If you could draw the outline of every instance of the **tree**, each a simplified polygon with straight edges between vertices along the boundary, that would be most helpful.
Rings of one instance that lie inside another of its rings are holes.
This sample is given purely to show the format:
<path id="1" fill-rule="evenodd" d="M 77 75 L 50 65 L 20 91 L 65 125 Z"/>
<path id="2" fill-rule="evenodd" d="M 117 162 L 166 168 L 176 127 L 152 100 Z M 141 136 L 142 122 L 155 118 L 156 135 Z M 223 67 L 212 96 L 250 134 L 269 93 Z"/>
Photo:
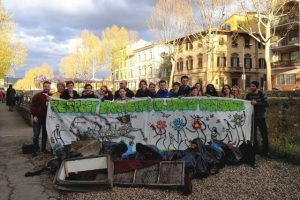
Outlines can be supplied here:
<path id="1" fill-rule="evenodd" d="M 180 49 L 181 44 L 185 42 L 191 42 L 194 40 L 198 40 L 202 47 L 200 52 L 207 55 L 206 83 L 211 81 L 214 72 L 215 72 L 213 63 L 214 55 L 216 49 L 215 40 L 218 39 L 217 35 L 225 18 L 231 13 L 231 9 L 232 0 L 158 0 L 154 8 L 148 23 L 149 28 L 155 33 L 159 40 L 168 46 L 169 50 L 168 54 L 170 55 L 172 64 L 169 84 L 169 88 L 171 88 L 175 69 L 175 55 Z M 177 48 L 173 48 L 174 45 Z"/>
<path id="2" fill-rule="evenodd" d="M 111 66 L 112 66 L 112 71 L 115 69 L 116 65 L 113 61 L 117 58 L 113 58 L 113 54 L 117 51 L 122 49 L 126 47 L 126 45 L 135 41 L 137 37 L 137 33 L 133 31 L 129 31 L 124 27 L 119 27 L 115 25 L 111 26 L 113 27 L 107 28 L 102 32 L 102 38 L 103 44 L 105 47 L 103 54 L 104 52 L 104 60 L 106 60 L 107 64 Z M 126 58 L 126 54 L 123 54 L 124 58 Z"/>
<path id="3" fill-rule="evenodd" d="M 168 52 L 165 52 L 170 56 L 172 64 L 171 67 L 171 71 L 169 83 L 169 88 L 173 87 L 172 86 L 175 68 L 175 54 L 178 49 L 172 48 L 182 42 L 182 37 L 187 37 L 192 34 L 195 29 L 195 24 L 191 2 L 192 1 L 186 0 L 157 0 L 149 20 L 148 21 L 148 26 L 150 30 L 154 33 L 158 41 L 163 44 L 168 46 Z"/>
<path id="4" fill-rule="evenodd" d="M 235 9 L 233 0 L 193 0 L 193 5 L 198 8 L 194 10 L 196 10 L 195 16 L 199 16 L 195 20 L 196 25 L 200 31 L 193 34 L 194 38 L 198 39 L 201 46 L 200 50 L 202 54 L 207 55 L 206 72 L 206 76 L 205 80 L 206 84 L 212 82 L 217 74 L 219 73 L 219 69 L 215 69 L 214 56 L 218 51 L 218 47 L 219 43 L 218 32 L 223 30 L 222 26 L 224 22 Z"/>
<path id="5" fill-rule="evenodd" d="M 60 69 L 61 73 L 65 76 L 69 78 L 76 78 L 95 79 L 95 74 L 102 68 L 103 58 L 103 46 L 100 40 L 97 36 L 86 30 L 81 33 L 80 38 L 77 38 L 77 43 L 71 51 L 69 55 L 67 55 L 61 59 L 60 64 Z"/>
<path id="6" fill-rule="evenodd" d="M 37 88 L 41 89 L 41 85 L 39 85 L 35 82 L 35 78 L 37 75 L 41 75 L 41 74 L 49 78 L 53 77 L 53 71 L 50 66 L 46 63 L 45 63 L 38 67 L 36 67 L 27 71 L 23 79 L 18 80 L 14 85 L 15 89 L 20 90 L 28 90 L 37 89 Z"/>
<path id="7" fill-rule="evenodd" d="M 5 10 L 2 4 L 2 1 L 0 1 L 0 78 L 2 78 L 9 73 L 9 74 L 13 74 L 17 67 L 23 66 L 26 58 L 27 52 L 26 48 L 22 42 L 15 37 L 13 36 L 14 24 L 11 17 Z"/>
<path id="8" fill-rule="evenodd" d="M 276 24 L 282 16 L 290 14 L 288 13 L 295 8 L 289 8 L 289 11 L 285 10 L 285 5 L 291 0 L 263 0 L 265 1 L 255 0 L 247 1 L 247 3 L 241 0 L 239 0 L 242 8 L 243 12 L 253 11 L 257 14 L 255 16 L 257 21 L 257 25 L 254 29 L 252 26 L 243 25 L 239 27 L 251 36 L 257 41 L 261 43 L 265 46 L 265 56 L 267 72 L 267 90 L 270 91 L 272 90 L 271 73 L 271 45 L 276 44 L 281 41 L 285 37 L 292 25 L 279 35 L 282 37 L 276 39 Z"/>

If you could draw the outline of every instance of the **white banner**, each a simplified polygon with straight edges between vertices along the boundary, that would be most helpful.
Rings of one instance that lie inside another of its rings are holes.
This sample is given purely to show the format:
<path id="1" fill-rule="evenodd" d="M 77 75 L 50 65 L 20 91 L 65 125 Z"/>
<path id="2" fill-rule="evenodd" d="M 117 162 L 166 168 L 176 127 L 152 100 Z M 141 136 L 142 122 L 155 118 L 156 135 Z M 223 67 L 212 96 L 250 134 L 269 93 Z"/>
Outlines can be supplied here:
<path id="1" fill-rule="evenodd" d="M 194 98 L 146 99 L 135 99 L 128 101 L 116 101 L 112 102 L 108 101 L 102 102 L 96 99 L 83 99 L 68 101 L 57 99 L 51 99 L 49 102 L 47 116 L 47 131 L 51 145 L 59 142 L 65 145 L 77 140 L 99 139 L 101 141 L 114 141 L 118 142 L 122 140 L 128 144 L 142 143 L 155 145 L 161 150 L 186 149 L 189 144 L 189 141 L 197 137 L 201 138 L 205 144 L 213 139 L 221 140 L 225 143 L 231 143 L 238 147 L 244 141 L 250 140 L 251 136 L 252 117 L 253 107 L 249 101 L 211 97 L 198 97 Z"/>

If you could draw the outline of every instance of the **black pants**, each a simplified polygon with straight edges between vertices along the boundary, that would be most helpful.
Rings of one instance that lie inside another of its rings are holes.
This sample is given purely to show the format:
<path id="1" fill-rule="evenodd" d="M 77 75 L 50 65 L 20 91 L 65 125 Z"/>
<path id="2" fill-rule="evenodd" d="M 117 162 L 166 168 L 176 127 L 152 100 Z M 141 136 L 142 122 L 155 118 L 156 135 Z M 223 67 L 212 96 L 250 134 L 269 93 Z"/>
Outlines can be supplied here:
<path id="1" fill-rule="evenodd" d="M 42 152 L 46 150 L 47 136 L 46 126 L 46 122 L 35 122 L 37 123 L 33 123 L 32 128 L 33 126 L 33 142 L 35 149 L 35 151 L 38 151 L 39 149 L 39 138 L 41 130 L 42 132 Z"/>
<path id="2" fill-rule="evenodd" d="M 263 146 L 261 154 L 264 155 L 265 155 L 269 152 L 269 148 L 268 135 L 266 123 L 265 118 L 255 118 L 254 121 L 254 147 L 257 154 L 259 151 L 257 137 L 257 129 L 258 127 L 262 137 L 262 144 Z"/>

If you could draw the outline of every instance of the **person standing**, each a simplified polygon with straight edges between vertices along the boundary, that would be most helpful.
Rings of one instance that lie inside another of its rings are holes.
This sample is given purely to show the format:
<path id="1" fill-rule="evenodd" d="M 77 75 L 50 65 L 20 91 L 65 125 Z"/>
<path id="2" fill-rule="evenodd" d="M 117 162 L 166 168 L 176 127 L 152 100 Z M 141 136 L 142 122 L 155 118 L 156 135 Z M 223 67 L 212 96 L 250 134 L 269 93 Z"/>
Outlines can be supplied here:
<path id="1" fill-rule="evenodd" d="M 64 92 L 65 88 L 65 84 L 63 82 L 59 82 L 58 84 L 57 82 L 57 92 L 53 93 L 52 96 L 52 97 L 56 98 L 60 98 L 60 95 Z"/>
<path id="2" fill-rule="evenodd" d="M 32 120 L 33 134 L 33 138 L 34 152 L 33 156 L 37 156 L 36 151 L 37 153 L 40 149 L 39 144 L 39 136 L 42 129 L 42 146 L 41 151 L 45 153 L 48 153 L 47 149 L 46 151 L 47 135 L 46 125 L 47 109 L 48 95 L 50 95 L 50 88 L 51 84 L 48 80 L 43 83 L 43 91 L 40 92 L 36 94 L 32 97 L 32 101 L 30 107 L 30 112 Z"/>
<path id="3" fill-rule="evenodd" d="M 120 88 L 119 91 L 119 95 L 118 99 L 115 100 L 118 101 L 126 101 L 130 99 L 126 94 L 127 93 L 126 89 L 122 88 Z"/>
<path id="4" fill-rule="evenodd" d="M 232 89 L 232 94 L 234 99 L 239 99 L 240 97 L 240 91 L 238 86 L 237 85 L 233 85 L 235 86 L 232 86 L 231 91 Z"/>
<path id="5" fill-rule="evenodd" d="M 232 96 L 232 91 L 229 85 L 227 84 L 225 84 L 222 88 L 221 93 L 221 97 L 228 98 L 234 98 L 233 94 Z"/>
<path id="6" fill-rule="evenodd" d="M 150 91 L 149 91 L 147 87 L 147 83 L 146 80 L 141 80 L 139 84 L 139 88 L 136 93 L 135 97 L 139 98 L 142 97 L 151 97 L 152 95 Z"/>
<path id="7" fill-rule="evenodd" d="M 6 103 L 9 108 L 9 112 L 10 111 L 12 112 L 14 108 L 15 104 L 15 100 L 16 92 L 14 88 L 13 88 L 11 84 L 10 83 L 8 90 L 7 88 L 6 97 Z"/>
<path id="8" fill-rule="evenodd" d="M 1 87 L 0 90 L 0 102 L 2 102 L 3 104 L 5 93 Z"/>
<path id="9" fill-rule="evenodd" d="M 124 80 L 120 82 L 119 86 L 120 90 L 121 88 L 126 90 L 126 96 L 130 98 L 134 97 L 134 95 L 133 91 L 132 91 L 128 88 L 127 87 L 127 81 Z M 115 94 L 114 98 L 117 99 L 120 97 L 120 94 L 118 89 L 116 92 L 115 90 Z"/>
<path id="10" fill-rule="evenodd" d="M 152 83 L 150 83 L 148 89 L 150 92 L 151 96 L 149 97 L 154 98 L 155 98 L 156 92 L 156 84 Z"/>
<path id="11" fill-rule="evenodd" d="M 66 84 L 67 89 L 65 90 L 64 91 L 60 96 L 60 98 L 67 100 L 77 99 L 80 98 L 80 97 L 77 92 L 77 91 L 74 90 L 74 82 L 72 81 L 67 81 Z"/>
<path id="12" fill-rule="evenodd" d="M 84 99 L 89 98 L 97 98 L 97 97 L 94 93 L 93 88 L 91 84 L 85 84 L 84 89 L 84 91 L 82 93 L 81 98 L 86 98 Z"/>
<path id="13" fill-rule="evenodd" d="M 155 98 L 169 98 L 171 97 L 171 93 L 168 93 L 170 92 L 166 89 L 167 87 L 167 85 L 165 80 L 161 80 L 160 82 L 159 80 L 159 89 L 156 94 Z"/>
<path id="14" fill-rule="evenodd" d="M 179 96 L 179 92 L 180 84 L 179 82 L 175 82 L 176 83 L 173 83 L 171 91 L 170 89 L 171 97 L 174 98 L 175 98 Z"/>
<path id="15" fill-rule="evenodd" d="M 270 106 L 269 105 L 268 103 L 266 94 L 262 92 L 258 89 L 259 87 L 259 82 L 255 81 L 252 81 L 250 85 L 249 92 L 246 96 L 246 100 L 249 100 L 254 107 L 254 147 L 257 154 L 258 150 L 257 131 L 258 127 L 262 137 L 263 148 L 261 154 L 261 155 L 265 156 L 268 155 L 269 151 L 268 135 L 266 123 L 265 118 L 266 107 Z"/>
<path id="16" fill-rule="evenodd" d="M 113 95 L 111 91 L 110 91 L 106 85 L 102 85 L 99 91 L 98 97 L 103 101 L 112 101 L 113 99 Z"/>
<path id="17" fill-rule="evenodd" d="M 188 86 L 189 78 L 189 77 L 185 75 L 181 77 L 181 85 L 179 89 L 179 96 L 188 96 L 190 94 L 191 90 L 192 89 Z"/>
<path id="18" fill-rule="evenodd" d="M 208 84 L 206 87 L 206 91 L 205 95 L 207 96 L 211 96 L 218 97 L 218 94 L 213 84 Z"/>

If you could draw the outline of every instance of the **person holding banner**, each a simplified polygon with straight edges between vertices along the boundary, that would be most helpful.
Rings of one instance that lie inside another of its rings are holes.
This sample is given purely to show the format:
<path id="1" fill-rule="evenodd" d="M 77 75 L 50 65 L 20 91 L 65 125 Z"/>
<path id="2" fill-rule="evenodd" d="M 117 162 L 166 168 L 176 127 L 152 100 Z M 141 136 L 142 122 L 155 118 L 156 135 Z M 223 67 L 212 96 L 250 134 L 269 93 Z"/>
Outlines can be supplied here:
<path id="1" fill-rule="evenodd" d="M 132 92 L 128 87 L 127 89 L 127 81 L 124 80 L 120 82 L 119 86 L 120 90 L 121 88 L 126 90 L 126 96 L 129 98 L 135 97 L 134 96 L 133 90 Z M 115 99 L 118 99 L 120 97 L 120 93 L 118 89 L 115 93 Z"/>
<path id="2" fill-rule="evenodd" d="M 78 91 L 76 91 L 72 88 L 74 88 L 74 82 L 72 81 L 67 81 L 66 84 L 67 89 L 65 90 L 64 91 L 61 95 L 60 98 L 67 100 L 77 99 L 80 98 L 80 97 L 77 92 Z"/>
<path id="3" fill-rule="evenodd" d="M 115 100 L 120 101 L 125 101 L 130 99 L 131 98 L 127 97 L 126 93 L 127 93 L 126 89 L 122 88 L 120 88 L 119 91 L 119 95 L 118 99 Z"/>
<path id="4" fill-rule="evenodd" d="M 105 85 L 102 85 L 99 92 L 99 96 L 98 97 L 103 101 L 112 101 L 113 99 L 113 95 L 111 91 L 107 89 L 109 88 Z"/>
<path id="5" fill-rule="evenodd" d="M 147 87 L 147 83 L 146 80 L 141 80 L 139 84 L 139 88 L 136 93 L 135 97 L 139 98 L 142 97 L 151 97 L 151 93 L 148 89 Z"/>
<path id="6" fill-rule="evenodd" d="M 209 96 L 213 96 L 218 97 L 218 94 L 213 84 L 208 84 L 206 87 L 206 94 L 205 95 L 209 97 Z"/>
<path id="7" fill-rule="evenodd" d="M 81 98 L 86 98 L 84 99 L 89 98 L 97 98 L 97 97 L 94 93 L 93 88 L 91 84 L 85 84 L 84 89 L 84 91 L 82 93 Z"/>
<path id="8" fill-rule="evenodd" d="M 161 80 L 160 82 L 159 80 L 159 89 L 157 93 L 156 94 L 155 98 L 169 98 L 171 97 L 171 93 L 168 93 L 170 92 L 166 89 L 167 87 L 167 85 L 165 80 Z"/>
<path id="9" fill-rule="evenodd" d="M 45 81 L 43 84 L 43 91 L 36 94 L 32 97 L 32 101 L 30 107 L 30 112 L 32 120 L 33 134 L 33 139 L 34 151 L 33 156 L 37 156 L 36 151 L 37 153 L 40 149 L 39 144 L 39 136 L 42 129 L 42 147 L 41 151 L 45 153 L 49 153 L 46 149 L 47 138 L 46 123 L 47 109 L 48 95 L 50 95 L 50 87 L 51 83 L 49 81 Z"/>
<path id="10" fill-rule="evenodd" d="M 259 82 L 255 81 L 252 81 L 250 85 L 250 91 L 246 96 L 246 100 L 249 100 L 254 107 L 254 147 L 257 154 L 258 150 L 257 131 L 258 127 L 262 137 L 263 148 L 261 152 L 262 157 L 263 156 L 267 156 L 269 152 L 268 134 L 267 129 L 265 118 L 266 107 L 270 106 L 269 105 L 268 103 L 266 94 L 262 92 L 258 89 L 259 87 Z"/>
<path id="11" fill-rule="evenodd" d="M 53 93 L 52 96 L 52 97 L 56 98 L 60 98 L 60 95 L 64 92 L 65 88 L 65 84 L 63 82 L 59 82 L 58 84 L 57 82 L 57 92 Z"/>
<path id="12" fill-rule="evenodd" d="M 235 99 L 239 99 L 240 97 L 240 91 L 238 86 L 236 85 L 234 85 L 234 87 L 233 85 L 231 89 L 234 100 Z"/>
<path id="13" fill-rule="evenodd" d="M 232 92 L 230 86 L 227 84 L 225 84 L 222 88 L 221 93 L 221 97 L 228 98 L 233 98 L 234 96 L 233 97 Z"/>
<path id="14" fill-rule="evenodd" d="M 181 85 L 179 89 L 179 96 L 188 96 L 190 94 L 191 90 L 191 89 L 188 84 L 189 80 L 189 77 L 185 75 L 181 77 Z"/>
<path id="15" fill-rule="evenodd" d="M 170 89 L 171 97 L 175 98 L 179 96 L 179 92 L 180 84 L 179 82 L 175 82 L 175 84 L 174 82 L 171 91 Z"/>
<path id="16" fill-rule="evenodd" d="M 155 98 L 156 92 L 156 84 L 152 83 L 150 83 L 148 88 L 149 92 L 150 90 L 151 98 Z"/>

